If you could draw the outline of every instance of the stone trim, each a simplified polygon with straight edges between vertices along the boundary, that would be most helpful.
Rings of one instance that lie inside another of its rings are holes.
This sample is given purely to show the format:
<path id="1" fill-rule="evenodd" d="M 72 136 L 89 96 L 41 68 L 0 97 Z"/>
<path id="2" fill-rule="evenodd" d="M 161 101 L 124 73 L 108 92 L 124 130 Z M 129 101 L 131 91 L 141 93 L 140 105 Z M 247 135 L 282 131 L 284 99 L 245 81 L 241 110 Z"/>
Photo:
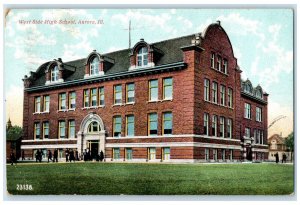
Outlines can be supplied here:
<path id="1" fill-rule="evenodd" d="M 153 136 L 139 136 L 123 137 L 125 136 L 119 137 L 106 137 L 106 139 L 139 139 L 160 138 L 164 138 L 185 137 L 190 138 L 188 137 L 203 138 L 212 139 L 216 140 L 220 140 L 231 141 L 239 142 L 242 140 L 229 138 L 225 138 L 210 136 L 201 135 L 187 134 L 183 134 L 181 135 L 175 135 Z"/>
<path id="2" fill-rule="evenodd" d="M 77 148 L 77 144 L 47 144 L 45 145 L 21 145 L 21 149 L 52 149 L 59 148 L 57 149 L 62 148 L 73 148 L 73 149 Z"/>
<path id="3" fill-rule="evenodd" d="M 231 145 L 217 144 L 207 143 L 187 142 L 161 142 L 157 143 L 108 143 L 106 144 L 106 148 L 132 147 L 132 148 L 139 147 L 196 147 L 215 148 L 230 149 L 243 150 L 240 145 Z"/>

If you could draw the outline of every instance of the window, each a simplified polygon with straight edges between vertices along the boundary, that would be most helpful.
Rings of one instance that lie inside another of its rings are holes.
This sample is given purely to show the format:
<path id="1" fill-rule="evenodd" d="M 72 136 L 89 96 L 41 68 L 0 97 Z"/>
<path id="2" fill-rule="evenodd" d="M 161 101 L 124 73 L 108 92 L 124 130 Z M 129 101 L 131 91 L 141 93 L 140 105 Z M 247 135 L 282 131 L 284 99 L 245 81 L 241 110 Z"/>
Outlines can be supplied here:
<path id="1" fill-rule="evenodd" d="M 158 133 L 157 113 L 152 113 L 148 114 L 148 135 L 157 135 Z"/>
<path id="2" fill-rule="evenodd" d="M 126 103 L 131 103 L 135 102 L 135 84 L 133 83 L 129 83 L 127 84 L 126 85 Z"/>
<path id="3" fill-rule="evenodd" d="M 217 68 L 220 72 L 221 70 L 221 64 L 222 60 L 221 56 L 218 56 L 217 59 Z"/>
<path id="4" fill-rule="evenodd" d="M 215 68 L 215 53 L 212 52 L 211 54 L 210 61 L 210 66 L 211 68 Z"/>
<path id="5" fill-rule="evenodd" d="M 228 99 L 227 97 L 228 103 L 228 107 L 232 108 L 233 106 L 233 90 L 230 88 L 228 88 Z"/>
<path id="6" fill-rule="evenodd" d="M 151 160 L 155 160 L 156 158 L 156 148 L 148 148 L 148 159 Z"/>
<path id="7" fill-rule="evenodd" d="M 97 133 L 101 131 L 101 129 L 99 123 L 95 121 L 94 121 L 89 124 L 87 132 L 90 133 Z M 74 124 L 75 126 L 75 121 Z"/>
<path id="8" fill-rule="evenodd" d="M 209 101 L 209 91 L 210 87 L 209 89 L 210 81 L 208 79 L 204 79 L 204 100 Z"/>
<path id="9" fill-rule="evenodd" d="M 46 96 L 44 96 L 44 104 L 43 108 L 44 110 L 42 111 L 46 112 L 49 112 L 50 104 L 50 96 L 48 95 Z"/>
<path id="10" fill-rule="evenodd" d="M 68 136 L 69 134 L 68 138 L 75 138 L 75 120 L 69 120 L 69 123 Z"/>
<path id="11" fill-rule="evenodd" d="M 85 90 L 84 91 L 84 105 L 85 109 L 87 107 L 89 107 L 90 98 L 89 97 L 89 90 L 87 89 Z"/>
<path id="12" fill-rule="evenodd" d="M 212 136 L 217 137 L 217 117 L 218 116 L 214 115 L 212 117 Z"/>
<path id="13" fill-rule="evenodd" d="M 249 138 L 251 137 L 250 128 L 245 128 L 245 136 Z"/>
<path id="14" fill-rule="evenodd" d="M 39 97 L 35 97 L 35 113 L 39 113 L 41 109 L 40 110 L 41 106 L 41 100 L 40 102 L 41 98 L 42 97 L 37 96 Z"/>
<path id="15" fill-rule="evenodd" d="M 148 62 L 148 51 L 147 47 L 143 47 L 138 50 L 137 59 L 137 64 L 139 67 L 146 66 L 147 66 Z"/>
<path id="16" fill-rule="evenodd" d="M 251 119 L 251 105 L 247 103 L 245 103 L 245 106 L 244 117 L 248 119 Z"/>
<path id="17" fill-rule="evenodd" d="M 59 77 L 59 71 L 58 66 L 56 66 L 52 69 L 51 70 L 51 82 L 55 82 L 58 81 Z"/>
<path id="18" fill-rule="evenodd" d="M 44 122 L 43 125 L 43 138 L 49 138 L 49 122 Z"/>
<path id="19" fill-rule="evenodd" d="M 213 149 L 213 160 L 217 161 L 217 149 Z"/>
<path id="20" fill-rule="evenodd" d="M 232 119 L 227 119 L 227 136 L 228 138 L 232 138 Z"/>
<path id="21" fill-rule="evenodd" d="M 272 140 L 271 143 L 271 149 L 277 149 L 277 144 L 275 140 Z"/>
<path id="22" fill-rule="evenodd" d="M 99 104 L 100 106 L 104 106 L 105 104 L 105 98 L 104 91 L 104 87 L 100 87 L 99 90 Z"/>
<path id="23" fill-rule="evenodd" d="M 220 137 L 224 137 L 224 124 L 225 118 L 224 117 L 220 117 Z"/>
<path id="24" fill-rule="evenodd" d="M 213 82 L 212 87 L 212 101 L 213 103 L 217 103 L 217 96 L 218 86 L 216 82 Z"/>
<path id="25" fill-rule="evenodd" d="M 75 91 L 71 92 L 69 94 L 69 109 L 75 109 L 76 107 L 76 95 Z"/>
<path id="26" fill-rule="evenodd" d="M 209 161 L 209 149 L 207 147 L 205 150 L 205 161 Z"/>
<path id="27" fill-rule="evenodd" d="M 59 121 L 59 138 L 65 138 L 66 134 L 65 136 L 65 121 Z"/>
<path id="28" fill-rule="evenodd" d="M 256 107 L 256 121 L 261 122 L 262 120 L 262 108 Z"/>
<path id="29" fill-rule="evenodd" d="M 252 93 L 252 86 L 248 83 L 247 82 L 244 86 L 244 91 L 248 93 Z"/>
<path id="30" fill-rule="evenodd" d="M 256 144 L 260 144 L 260 139 L 259 130 L 255 129 L 254 130 L 254 139 Z"/>
<path id="31" fill-rule="evenodd" d="M 163 156 L 162 160 L 170 160 L 170 148 L 168 147 L 166 147 L 162 149 L 162 156 Z"/>
<path id="32" fill-rule="evenodd" d="M 98 75 L 99 73 L 99 61 L 98 57 L 97 57 L 93 58 L 93 59 L 90 64 L 90 75 Z"/>
<path id="33" fill-rule="evenodd" d="M 172 112 L 167 112 L 163 113 L 163 135 L 173 134 L 172 133 L 172 126 L 173 128 L 172 123 L 173 125 L 172 120 L 173 122 Z"/>
<path id="34" fill-rule="evenodd" d="M 122 122 L 121 116 L 114 116 L 113 121 L 113 136 L 116 137 L 120 137 L 121 135 L 121 122 L 122 124 L 121 120 Z"/>
<path id="35" fill-rule="evenodd" d="M 264 144 L 263 135 L 263 130 L 261 130 L 257 129 L 259 130 L 254 130 L 254 136 L 256 145 L 257 144 Z"/>
<path id="36" fill-rule="evenodd" d="M 209 114 L 205 113 L 204 114 L 204 134 L 208 136 L 209 134 L 209 129 L 208 131 L 209 125 Z"/>
<path id="37" fill-rule="evenodd" d="M 170 100 L 173 98 L 173 79 L 171 78 L 164 78 L 163 81 L 163 99 Z"/>
<path id="38" fill-rule="evenodd" d="M 122 85 L 115 85 L 114 88 L 114 104 L 122 104 Z"/>
<path id="39" fill-rule="evenodd" d="M 65 110 L 67 108 L 66 105 L 66 93 L 62 93 L 60 94 L 59 95 L 59 110 Z"/>
<path id="40" fill-rule="evenodd" d="M 256 93 L 256 97 L 261 98 L 262 98 L 262 93 L 260 89 L 257 89 Z"/>
<path id="41" fill-rule="evenodd" d="M 223 71 L 226 75 L 227 74 L 228 68 L 228 61 L 225 59 L 223 59 Z"/>
<path id="42" fill-rule="evenodd" d="M 91 106 L 93 107 L 97 106 L 97 88 L 94 88 L 90 90 L 91 94 L 90 97 L 91 95 Z"/>
<path id="43" fill-rule="evenodd" d="M 233 149 L 229 150 L 229 154 L 228 158 L 231 162 L 233 159 L 233 150 L 231 150 Z"/>
<path id="44" fill-rule="evenodd" d="M 125 150 L 125 154 L 126 160 L 131 160 L 132 158 L 132 149 L 130 148 L 126 148 Z"/>
<path id="45" fill-rule="evenodd" d="M 225 86 L 221 85 L 220 88 L 220 104 L 224 106 L 225 106 Z"/>
<path id="46" fill-rule="evenodd" d="M 120 159 L 120 149 L 118 148 L 113 148 L 113 159 Z"/>
<path id="47" fill-rule="evenodd" d="M 158 99 L 158 80 L 150 80 L 149 83 L 149 101 L 157 101 Z"/>
<path id="48" fill-rule="evenodd" d="M 34 125 L 34 135 L 35 139 L 40 139 L 40 123 L 39 122 L 35 122 Z"/>
<path id="49" fill-rule="evenodd" d="M 221 157 L 224 162 L 226 158 L 225 157 L 225 149 L 222 149 L 221 152 Z"/>
<path id="50" fill-rule="evenodd" d="M 134 136 L 134 115 L 127 115 L 126 118 L 126 136 Z"/>

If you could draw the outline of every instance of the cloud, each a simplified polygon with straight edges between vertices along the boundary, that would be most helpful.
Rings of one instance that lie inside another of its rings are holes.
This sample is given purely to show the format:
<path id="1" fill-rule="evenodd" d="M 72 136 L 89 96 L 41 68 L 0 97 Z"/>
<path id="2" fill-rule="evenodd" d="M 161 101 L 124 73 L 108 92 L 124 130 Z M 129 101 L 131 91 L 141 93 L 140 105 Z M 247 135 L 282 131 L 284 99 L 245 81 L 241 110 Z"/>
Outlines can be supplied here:
<path id="1" fill-rule="evenodd" d="M 62 56 L 62 60 L 65 61 L 69 61 L 83 58 L 82 53 L 86 53 L 85 54 L 89 53 L 94 49 L 96 49 L 91 46 L 90 40 L 89 42 L 87 38 L 83 39 L 81 39 L 83 40 L 76 44 L 65 44 L 63 45 L 64 51 Z"/>
<path id="2" fill-rule="evenodd" d="M 262 52 L 263 58 L 257 57 L 253 62 L 251 66 L 251 72 L 253 76 L 259 77 L 259 83 L 264 83 L 266 89 L 270 86 L 275 83 L 280 83 L 280 78 L 283 73 L 290 74 L 293 70 L 293 51 L 285 49 L 282 45 L 278 37 L 281 29 L 280 25 L 275 24 L 268 27 L 268 34 L 273 37 L 267 41 L 263 40 L 258 47 Z M 269 63 L 265 66 L 264 62 L 267 59 Z"/>
<path id="3" fill-rule="evenodd" d="M 269 137 L 273 135 L 274 134 L 278 134 L 282 133 L 282 136 L 285 137 L 293 131 L 293 127 L 294 123 L 293 117 L 294 117 L 292 108 L 291 107 L 283 106 L 283 105 L 276 102 L 274 102 L 271 100 L 269 100 L 268 107 L 269 112 L 268 113 L 268 124 L 270 125 L 273 121 L 275 119 L 279 116 L 282 115 L 287 117 L 281 119 L 274 123 L 274 125 L 270 127 L 268 131 L 268 135 Z"/>
<path id="4" fill-rule="evenodd" d="M 154 14 L 150 14 L 146 13 L 149 11 L 145 10 L 130 10 L 124 14 L 116 14 L 111 17 L 111 22 L 113 25 L 120 24 L 125 28 L 127 28 L 130 20 L 136 24 L 135 27 L 138 28 L 142 28 L 152 30 L 160 29 L 168 33 L 176 33 L 174 27 L 170 22 L 172 19 L 171 15 L 168 13 Z"/>
<path id="5" fill-rule="evenodd" d="M 227 28 L 226 29 L 227 31 L 236 35 L 249 35 L 253 34 L 257 36 L 263 40 L 265 37 L 261 30 L 262 23 L 258 21 L 254 20 L 248 19 L 242 16 L 238 13 L 232 13 L 226 16 L 222 15 L 217 18 L 217 19 L 221 21 L 221 24 L 224 23 L 224 25 L 234 25 Z"/>
<path id="6" fill-rule="evenodd" d="M 6 94 L 5 102 L 6 104 L 6 121 L 10 118 L 12 122 L 13 126 L 14 125 L 22 126 L 23 114 L 23 87 L 13 85 L 13 86 L 10 87 Z"/>

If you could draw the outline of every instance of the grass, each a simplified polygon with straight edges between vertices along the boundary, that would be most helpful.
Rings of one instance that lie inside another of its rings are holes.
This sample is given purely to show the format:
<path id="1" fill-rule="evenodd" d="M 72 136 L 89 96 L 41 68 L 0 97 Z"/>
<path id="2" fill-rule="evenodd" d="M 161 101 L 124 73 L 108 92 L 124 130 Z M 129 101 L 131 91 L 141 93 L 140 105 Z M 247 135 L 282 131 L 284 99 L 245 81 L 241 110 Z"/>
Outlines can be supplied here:
<path id="1" fill-rule="evenodd" d="M 130 195 L 233 195 L 286 195 L 294 192 L 293 170 L 293 166 L 289 165 L 275 164 L 172 164 L 142 164 L 110 163 L 94 163 L 84 163 L 68 164 L 64 163 L 52 164 L 19 164 L 16 166 L 7 165 L 7 189 L 10 194 L 23 195 L 75 194 L 82 195 L 117 195 L 121 194 Z M 34 188 L 31 191 L 17 190 L 17 184 L 30 184 Z"/>

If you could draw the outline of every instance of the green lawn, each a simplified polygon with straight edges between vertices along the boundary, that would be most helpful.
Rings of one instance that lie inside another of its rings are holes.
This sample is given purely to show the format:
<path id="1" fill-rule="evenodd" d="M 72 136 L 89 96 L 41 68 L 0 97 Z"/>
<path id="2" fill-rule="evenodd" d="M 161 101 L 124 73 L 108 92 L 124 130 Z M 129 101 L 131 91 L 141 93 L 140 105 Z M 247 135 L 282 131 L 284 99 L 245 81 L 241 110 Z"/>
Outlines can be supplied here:
<path id="1" fill-rule="evenodd" d="M 294 193 L 293 170 L 293 165 L 271 164 L 136 164 L 114 163 L 91 163 L 63 164 L 19 164 L 16 166 L 7 165 L 7 189 L 10 194 L 28 194 L 32 195 L 41 194 L 71 194 L 112 195 L 121 194 L 130 195 L 170 195 L 174 194 L 179 195 L 282 195 Z M 32 185 L 33 190 L 29 191 L 24 191 L 17 190 L 17 184 L 27 184 Z"/>

